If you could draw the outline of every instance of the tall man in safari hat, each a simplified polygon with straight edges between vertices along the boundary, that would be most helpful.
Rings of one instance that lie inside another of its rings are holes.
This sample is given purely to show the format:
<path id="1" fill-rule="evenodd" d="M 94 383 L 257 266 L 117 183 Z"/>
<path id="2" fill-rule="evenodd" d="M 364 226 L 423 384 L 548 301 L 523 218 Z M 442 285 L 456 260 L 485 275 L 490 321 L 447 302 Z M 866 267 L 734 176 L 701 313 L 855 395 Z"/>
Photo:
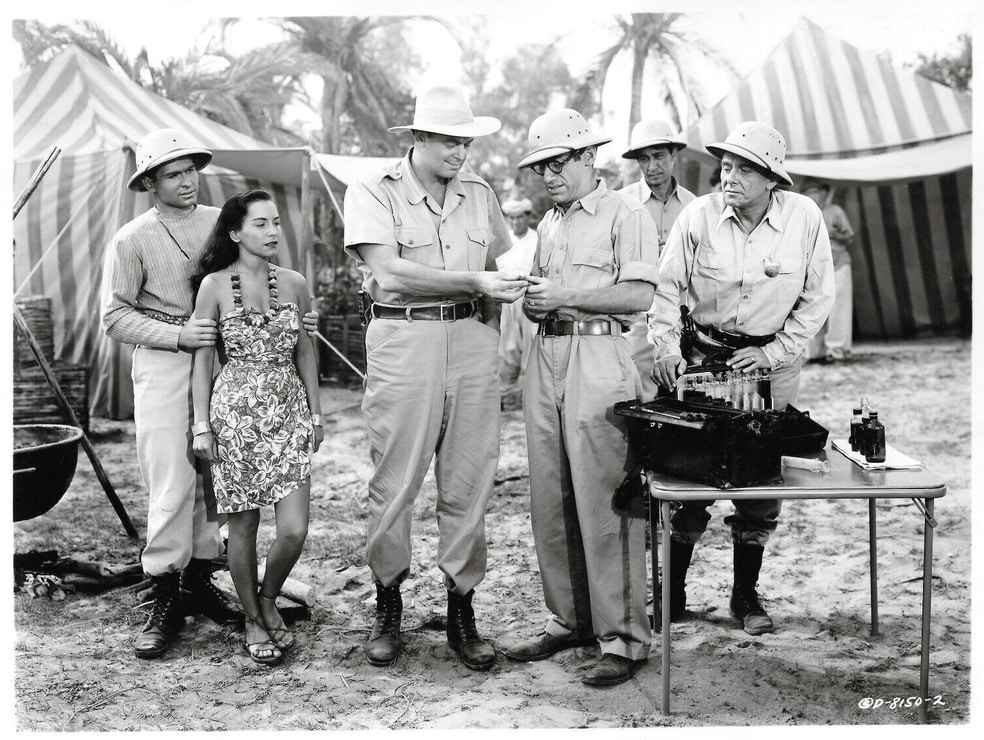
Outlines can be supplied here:
<path id="1" fill-rule="evenodd" d="M 611 411 L 616 402 L 639 397 L 642 387 L 623 331 L 651 305 L 656 277 L 657 241 L 655 225 L 638 200 L 610 190 L 594 173 L 598 147 L 611 139 L 591 130 L 578 111 L 558 108 L 534 119 L 529 131 L 529 153 L 518 163 L 539 175 L 554 206 L 538 224 L 538 244 L 524 304 L 527 314 L 539 324 L 527 369 L 523 401 L 527 432 L 531 498 L 531 520 L 549 619 L 540 634 L 505 650 L 508 658 L 534 662 L 575 646 L 600 645 L 602 657 L 581 679 L 591 686 L 612 686 L 631 679 L 647 659 L 652 635 L 646 610 L 647 582 L 644 520 L 613 509 L 613 494 L 631 467 L 625 422 Z"/>
<path id="2" fill-rule="evenodd" d="M 621 157 L 638 162 L 641 178 L 619 190 L 641 201 L 656 223 L 660 254 L 675 220 L 685 206 L 696 198 L 695 194 L 680 185 L 673 174 L 678 152 L 686 147 L 686 142 L 676 135 L 667 121 L 653 119 L 638 122 L 632 129 L 629 146 Z M 644 318 L 634 323 L 626 335 L 643 384 L 643 401 L 650 401 L 657 395 L 658 387 L 652 377 L 653 353 L 647 338 L 648 324 Z"/>
<path id="3" fill-rule="evenodd" d="M 732 351 L 728 366 L 737 371 L 770 370 L 773 407 L 780 409 L 797 403 L 802 352 L 826 319 L 835 295 L 830 245 L 820 210 L 810 198 L 787 190 L 794 183 L 784 169 L 785 140 L 776 129 L 752 120 L 739 124 L 723 142 L 707 144 L 706 149 L 721 161 L 721 191 L 701 196 L 684 208 L 671 231 L 660 261 L 658 288 L 649 315 L 649 337 L 654 347 L 654 377 L 660 385 L 672 389 L 689 362 L 697 362 L 709 352 Z M 756 589 L 766 542 L 778 524 L 779 500 L 733 500 L 736 512 L 724 520 L 731 525 L 734 554 L 734 579 L 729 607 L 746 632 L 754 635 L 774 631 L 773 622 L 761 604 Z M 695 544 L 708 526 L 710 501 L 686 502 L 673 514 L 670 564 L 671 620 L 685 618 L 685 579 Z M 681 300 L 688 308 L 698 330 L 692 357 L 684 358 L 681 352 Z"/>
<path id="4" fill-rule="evenodd" d="M 193 317 L 194 299 L 191 280 L 220 209 L 198 204 L 199 172 L 211 162 L 212 153 L 173 128 L 149 132 L 136 146 L 136 170 L 126 183 L 131 191 L 151 193 L 154 206 L 120 228 L 109 244 L 104 283 L 103 327 L 110 338 L 135 346 L 132 361 L 137 456 L 142 477 L 149 494 L 146 544 L 141 554 L 142 567 L 151 580 L 154 599 L 151 614 L 133 646 L 138 658 L 155 658 L 163 654 L 189 614 L 202 614 L 222 624 L 241 620 L 212 580 L 212 562 L 221 552 L 216 511 L 207 505 L 202 478 L 197 472 L 191 450 L 191 379 L 193 354 L 196 348 L 214 345 L 218 334 L 215 321 Z M 317 312 L 310 312 L 302 318 L 308 332 L 317 331 Z"/>
<path id="5" fill-rule="evenodd" d="M 459 87 L 434 87 L 417 96 L 413 123 L 392 128 L 391 132 L 411 132 L 414 141 L 402 160 L 348 188 L 345 198 L 345 249 L 364 273 L 363 287 L 373 302 L 366 335 L 367 375 L 362 409 L 369 428 L 370 454 L 374 468 L 369 484 L 369 525 L 366 557 L 376 588 L 376 618 L 365 649 L 370 665 L 389 666 L 401 653 L 402 583 L 410 575 L 412 507 L 432 460 L 436 457 L 438 541 L 437 565 L 443 573 L 448 600 L 447 640 L 466 666 L 479 671 L 492 667 L 495 650 L 478 636 L 472 604 L 474 589 L 485 577 L 487 554 L 484 517 L 493 486 L 499 450 L 498 302 L 515 301 L 527 285 L 521 273 L 496 272 L 495 259 L 511 247 L 510 234 L 491 186 L 463 168 L 473 138 L 494 133 L 501 127 L 498 119 L 474 116 Z"/>

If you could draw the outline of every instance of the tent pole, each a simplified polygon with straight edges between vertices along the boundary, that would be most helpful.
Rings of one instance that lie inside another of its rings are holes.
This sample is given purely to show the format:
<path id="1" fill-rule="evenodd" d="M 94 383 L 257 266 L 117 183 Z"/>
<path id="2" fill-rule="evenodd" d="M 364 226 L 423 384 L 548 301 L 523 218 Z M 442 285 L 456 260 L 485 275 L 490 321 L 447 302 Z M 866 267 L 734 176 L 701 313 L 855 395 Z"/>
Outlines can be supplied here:
<path id="1" fill-rule="evenodd" d="M 312 192 L 310 178 L 311 169 L 313 165 L 313 159 L 311 155 L 311 149 L 307 147 L 302 166 L 301 181 L 301 193 L 302 231 L 301 240 L 304 247 L 305 265 L 304 271 L 309 285 L 315 285 L 314 281 L 313 230 L 313 213 Z"/>
<path id="2" fill-rule="evenodd" d="M 13 317 L 17 328 L 25 339 L 55 395 L 58 404 L 73 425 L 81 429 L 81 425 L 34 336 L 15 302 L 13 309 Z M 83 430 L 81 442 L 90 459 L 97 477 L 130 538 L 137 539 L 138 534 L 99 461 L 91 443 Z"/>

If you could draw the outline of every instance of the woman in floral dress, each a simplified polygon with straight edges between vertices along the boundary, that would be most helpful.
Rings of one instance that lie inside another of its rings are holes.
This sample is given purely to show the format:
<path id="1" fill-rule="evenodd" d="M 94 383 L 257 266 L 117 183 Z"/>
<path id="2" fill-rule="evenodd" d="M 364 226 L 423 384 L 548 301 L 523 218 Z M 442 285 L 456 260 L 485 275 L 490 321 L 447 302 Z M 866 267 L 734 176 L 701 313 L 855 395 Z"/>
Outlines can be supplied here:
<path id="1" fill-rule="evenodd" d="M 304 276 L 270 263 L 279 246 L 280 218 L 269 193 L 256 190 L 234 196 L 224 204 L 201 261 L 195 316 L 218 321 L 224 363 L 217 377 L 214 372 L 216 348 L 196 349 L 192 383 L 194 408 L 193 449 L 196 456 L 210 463 L 218 512 L 228 514 L 228 564 L 245 616 L 245 644 L 253 661 L 275 666 L 294 642 L 275 606 L 275 599 L 301 552 L 308 530 L 310 491 L 310 455 L 320 447 L 323 431 L 314 349 L 311 339 L 300 332 L 300 316 L 311 308 Z M 258 585 L 257 534 L 261 508 L 273 504 L 276 520 L 276 537 L 268 552 L 263 580 Z"/>

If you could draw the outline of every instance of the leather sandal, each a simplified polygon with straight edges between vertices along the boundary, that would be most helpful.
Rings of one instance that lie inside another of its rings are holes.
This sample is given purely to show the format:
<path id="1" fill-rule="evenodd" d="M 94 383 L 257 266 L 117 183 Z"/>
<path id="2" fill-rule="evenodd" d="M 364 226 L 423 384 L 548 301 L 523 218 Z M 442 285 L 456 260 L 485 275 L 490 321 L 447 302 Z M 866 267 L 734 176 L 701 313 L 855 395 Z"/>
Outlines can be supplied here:
<path id="1" fill-rule="evenodd" d="M 257 642 L 250 643 L 244 634 L 244 646 L 251 659 L 256 663 L 260 665 L 273 666 L 279 665 L 283 659 L 283 655 L 271 638 Z M 258 619 L 244 612 L 243 614 L 245 621 L 266 631 L 262 619 Z"/>
<path id="2" fill-rule="evenodd" d="M 288 649 L 294 645 L 295 641 L 294 635 L 288 630 L 279 613 L 274 605 L 274 609 L 278 615 L 278 624 L 268 624 L 264 619 L 264 626 L 274 644 L 281 651 Z M 257 592 L 259 598 L 275 604 L 276 597 L 270 597 L 263 594 L 261 590 Z"/>

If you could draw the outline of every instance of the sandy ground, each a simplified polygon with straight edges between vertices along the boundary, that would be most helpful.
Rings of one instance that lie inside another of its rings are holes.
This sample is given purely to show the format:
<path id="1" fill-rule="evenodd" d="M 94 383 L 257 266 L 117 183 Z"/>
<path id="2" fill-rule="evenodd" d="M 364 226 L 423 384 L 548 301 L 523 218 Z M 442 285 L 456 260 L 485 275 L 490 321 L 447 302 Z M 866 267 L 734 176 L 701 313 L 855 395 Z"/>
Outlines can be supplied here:
<path id="1" fill-rule="evenodd" d="M 914 724 L 917 709 L 898 705 L 918 694 L 923 518 L 906 498 L 878 502 L 880 635 L 870 635 L 866 501 L 788 501 L 768 550 L 759 588 L 779 630 L 775 634 L 749 637 L 727 615 L 732 550 L 723 518 L 731 508 L 726 500 L 713 505 L 711 525 L 695 556 L 687 593 L 695 618 L 673 627 L 672 714 L 660 715 L 660 636 L 655 635 L 649 664 L 630 682 L 613 689 L 592 689 L 578 680 L 598 657 L 596 648 L 574 649 L 537 663 L 513 663 L 501 655 L 491 672 L 475 673 L 464 667 L 445 643 L 444 626 L 446 602 L 437 568 L 433 478 L 429 476 L 415 512 L 415 567 L 404 587 L 406 651 L 390 669 L 373 668 L 365 661 L 363 645 L 373 613 L 374 591 L 363 557 L 366 516 L 365 485 L 370 469 L 357 387 L 323 386 L 329 420 L 326 443 L 316 457 L 311 534 L 293 576 L 317 589 L 318 604 L 310 610 L 280 599 L 299 641 L 283 665 L 272 670 L 253 665 L 243 651 L 240 632 L 192 619 L 165 657 L 155 661 L 136 660 L 131 640 L 145 619 L 132 589 L 69 593 L 64 602 L 15 593 L 13 728 L 30 731 L 217 730 L 258 729 L 299 730 L 618 728 Z M 947 482 L 948 495 L 937 503 L 929 718 L 932 723 L 966 728 L 970 721 L 971 561 L 971 471 L 970 342 L 942 341 L 859 345 L 853 363 L 804 368 L 800 406 L 839 437 L 845 433 L 851 405 L 867 394 L 887 425 L 889 443 L 921 461 Z M 546 618 L 529 520 L 525 435 L 521 409 L 504 412 L 497 489 L 488 513 L 489 570 L 474 599 L 480 629 L 499 647 L 537 631 Z M 13 526 L 14 552 L 55 549 L 63 556 L 122 564 L 137 560 L 140 543 L 127 538 L 82 452 L 70 491 L 49 514 Z M 130 516 L 142 534 L 147 509 L 134 456 L 133 423 L 96 419 L 90 437 Z M 271 539 L 272 517 L 261 526 L 261 548 Z M 883 701 L 875 709 L 858 706 L 866 698 Z"/>

